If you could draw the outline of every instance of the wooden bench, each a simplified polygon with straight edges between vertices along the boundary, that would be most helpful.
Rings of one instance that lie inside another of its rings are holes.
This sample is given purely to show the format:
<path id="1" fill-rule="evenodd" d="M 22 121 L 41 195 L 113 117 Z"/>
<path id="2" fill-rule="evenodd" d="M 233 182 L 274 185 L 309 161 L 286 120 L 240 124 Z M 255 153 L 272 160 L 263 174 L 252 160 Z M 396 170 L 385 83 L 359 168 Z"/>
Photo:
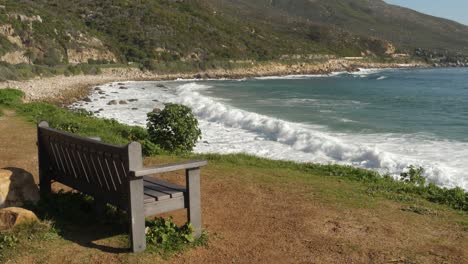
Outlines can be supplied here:
<path id="1" fill-rule="evenodd" d="M 200 172 L 200 168 L 208 163 L 202 160 L 162 165 L 151 167 L 143 167 L 143 161 L 140 143 L 133 142 L 125 146 L 117 146 L 101 142 L 98 140 L 81 137 L 50 128 L 47 122 L 41 122 L 37 127 L 38 139 L 39 177 L 40 191 L 42 195 L 50 193 L 52 181 L 59 182 L 81 192 L 93 196 L 98 207 L 103 208 L 108 203 L 127 211 L 129 218 L 131 248 L 133 252 L 140 252 L 146 249 L 145 224 L 145 217 L 175 210 L 187 208 L 188 221 L 193 224 L 195 236 L 201 236 Z M 186 187 L 181 186 L 148 176 L 148 175 L 174 171 L 186 169 Z"/>

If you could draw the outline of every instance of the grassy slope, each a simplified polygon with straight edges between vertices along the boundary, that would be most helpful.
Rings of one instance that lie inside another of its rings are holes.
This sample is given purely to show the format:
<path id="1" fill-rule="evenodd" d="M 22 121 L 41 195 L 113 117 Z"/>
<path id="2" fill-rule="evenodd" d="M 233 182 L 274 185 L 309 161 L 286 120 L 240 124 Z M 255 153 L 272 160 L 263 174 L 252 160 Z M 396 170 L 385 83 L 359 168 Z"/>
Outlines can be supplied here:
<path id="1" fill-rule="evenodd" d="M 210 165 L 203 169 L 203 193 L 205 225 L 211 234 L 211 243 L 208 249 L 198 247 L 168 261 L 205 262 L 224 262 L 233 258 L 243 261 L 261 262 L 267 259 L 282 262 L 293 256 L 304 260 L 313 256 L 316 260 L 326 262 L 330 259 L 361 262 L 382 262 L 400 259 L 407 262 L 424 263 L 438 261 L 461 263 L 466 260 L 468 222 L 467 211 L 468 193 L 431 188 L 420 187 L 383 178 L 372 172 L 349 167 L 274 161 L 246 155 L 210 155 L 185 156 L 161 155 L 145 159 L 146 164 L 166 163 L 194 158 L 208 158 Z M 89 213 L 90 208 L 77 200 L 64 199 L 57 206 L 59 214 L 45 217 L 54 221 L 54 230 L 46 225 L 21 227 L 6 235 L 14 235 L 19 241 L 2 249 L 0 260 L 10 260 L 14 263 L 63 261 L 74 263 L 111 261 L 116 263 L 163 261 L 160 255 L 149 253 L 135 255 L 126 253 L 127 239 L 125 235 L 125 223 L 118 220 L 95 220 Z M 11 90 L 0 90 L 0 108 L 9 109 L 1 119 L 0 131 L 21 129 L 21 142 L 32 142 L 20 150 L 15 150 L 15 134 L 1 132 L 0 143 L 7 147 L 0 155 L 0 167 L 13 166 L 7 162 L 12 155 L 17 157 L 14 166 L 27 169 L 35 166 L 34 122 L 38 120 L 48 120 L 52 126 L 85 135 L 98 135 L 108 142 L 123 144 L 134 139 L 135 135 L 130 127 L 113 122 L 92 118 L 82 113 L 74 113 L 42 103 L 22 104 L 17 99 L 22 94 Z M 183 182 L 183 173 L 175 173 L 162 176 L 173 181 Z M 175 212 L 176 219 L 179 224 L 184 223 L 184 212 Z M 12 116 L 12 110 L 30 122 L 29 125 Z M 71 219 L 60 216 L 71 208 Z M 247 254 L 250 248 L 256 248 L 255 253 Z M 304 249 L 304 240 L 311 244 Z M 21 151 L 22 155 L 16 155 L 14 151 Z"/>
<path id="2" fill-rule="evenodd" d="M 205 226 L 210 233 L 211 241 L 208 248 L 198 248 L 165 260 L 159 256 L 150 253 L 136 254 L 126 254 L 127 239 L 122 226 L 100 221 L 93 221 L 91 227 L 70 220 L 63 222 L 61 218 L 54 218 L 56 231 L 45 226 L 22 226 L 14 232 L 19 241 L 15 246 L 1 249 L 0 260 L 12 263 L 139 263 L 170 262 L 213 263 L 229 262 L 234 259 L 239 262 L 289 262 L 293 256 L 298 260 L 312 259 L 323 263 L 331 261 L 347 261 L 380 263 L 398 260 L 405 263 L 426 263 L 430 262 L 461 263 L 466 261 L 468 221 L 466 213 L 429 202 L 416 195 L 402 199 L 391 199 L 385 194 L 368 195 L 368 183 L 351 180 L 342 176 L 331 176 L 322 171 L 309 171 L 294 163 L 272 161 L 243 155 L 210 155 L 198 157 L 210 159 L 210 165 L 203 170 L 204 218 Z M 153 164 L 178 161 L 185 158 L 170 156 L 161 156 L 145 159 L 145 164 Z M 180 182 L 183 177 L 182 173 L 163 175 L 163 177 Z M 23 132 L 33 138 L 36 132 L 31 123 Z M 79 204 L 69 201 L 64 206 L 80 211 Z M 184 212 L 175 212 L 176 221 L 183 224 Z M 10 116 L 7 122 L 14 127 L 17 119 Z M 8 138 L 3 132 L 0 140 Z M 309 244 L 304 248 L 304 239 Z M 24 147 L 34 149 L 34 145 Z M 0 167 L 7 166 L 0 162 Z"/>

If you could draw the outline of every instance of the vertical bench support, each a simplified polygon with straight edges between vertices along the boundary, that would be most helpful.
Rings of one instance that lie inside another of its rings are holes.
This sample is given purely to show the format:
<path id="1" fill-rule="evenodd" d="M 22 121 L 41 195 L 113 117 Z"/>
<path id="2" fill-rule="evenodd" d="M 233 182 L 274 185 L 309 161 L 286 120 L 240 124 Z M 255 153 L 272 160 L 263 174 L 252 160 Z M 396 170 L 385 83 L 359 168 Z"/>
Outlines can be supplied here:
<path id="1" fill-rule="evenodd" d="M 194 234 L 196 238 L 200 237 L 202 229 L 201 214 L 201 206 L 200 183 L 200 168 L 193 169 L 186 169 L 186 179 L 188 194 L 188 204 L 187 208 L 188 220 L 193 225 L 194 229 Z"/>
<path id="2" fill-rule="evenodd" d="M 129 205 L 128 212 L 130 227 L 130 236 L 131 248 L 133 252 L 143 252 L 146 248 L 145 224 L 144 205 L 144 199 L 143 197 L 144 193 L 143 178 L 136 178 L 131 175 L 128 176 L 132 177 L 129 180 L 128 192 L 129 198 Z M 143 164 L 141 146 L 139 143 L 134 142 L 128 145 L 129 169 L 134 171 L 142 168 Z"/>
<path id="3" fill-rule="evenodd" d="M 40 193 L 41 197 L 46 196 L 51 193 L 51 180 L 48 167 L 49 165 L 48 159 L 49 159 L 43 140 L 41 139 L 40 128 L 43 127 L 49 127 L 49 123 L 43 121 L 38 124 L 37 135 L 38 158 L 39 168 L 39 181 Z"/>

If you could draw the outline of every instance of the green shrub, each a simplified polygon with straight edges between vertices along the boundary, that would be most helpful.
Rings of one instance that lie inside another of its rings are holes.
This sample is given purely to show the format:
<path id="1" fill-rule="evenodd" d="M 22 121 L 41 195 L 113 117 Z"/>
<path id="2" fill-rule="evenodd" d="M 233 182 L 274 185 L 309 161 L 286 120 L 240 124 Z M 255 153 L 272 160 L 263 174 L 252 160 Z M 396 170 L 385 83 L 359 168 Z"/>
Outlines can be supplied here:
<path id="1" fill-rule="evenodd" d="M 193 234 L 193 227 L 189 222 L 179 228 L 174 222 L 171 216 L 167 220 L 163 218 L 157 218 L 146 222 L 146 238 L 148 246 L 148 250 L 164 255 L 169 255 L 183 250 L 191 246 L 195 246 L 206 245 L 207 241 L 207 237 L 204 233 L 200 238 L 196 239 Z"/>
<path id="2" fill-rule="evenodd" d="M 412 165 L 410 165 L 407 169 L 407 171 L 400 174 L 401 180 L 407 182 L 420 186 L 424 186 L 426 182 L 426 178 L 422 175 L 424 171 L 425 170 L 421 167 L 416 167 Z"/>
<path id="3" fill-rule="evenodd" d="M 24 93 L 21 91 L 20 90 L 7 88 L 8 89 L 0 89 L 0 105 L 9 106 L 15 105 L 21 102 L 22 98 L 24 97 Z"/>
<path id="4" fill-rule="evenodd" d="M 164 110 L 158 113 L 153 112 L 148 114 L 148 121 L 147 126 L 150 141 L 160 146 L 165 150 L 172 152 L 188 152 L 192 151 L 196 143 L 201 137 L 201 132 L 198 126 L 198 121 L 193 115 L 190 108 L 186 106 L 174 104 L 167 104 Z"/>

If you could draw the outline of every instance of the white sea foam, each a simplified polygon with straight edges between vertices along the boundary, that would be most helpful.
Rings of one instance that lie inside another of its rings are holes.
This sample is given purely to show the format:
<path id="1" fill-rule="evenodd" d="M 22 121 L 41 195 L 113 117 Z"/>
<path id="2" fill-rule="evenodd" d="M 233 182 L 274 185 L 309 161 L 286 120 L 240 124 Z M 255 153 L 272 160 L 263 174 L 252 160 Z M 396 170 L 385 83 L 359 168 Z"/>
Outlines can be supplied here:
<path id="1" fill-rule="evenodd" d="M 113 118 L 125 123 L 144 126 L 146 122 L 146 113 L 157 107 L 162 107 L 165 102 L 180 103 L 191 107 L 200 122 L 203 138 L 197 145 L 195 151 L 205 153 L 247 153 L 274 159 L 294 160 L 301 162 L 337 163 L 372 169 L 396 176 L 411 164 L 424 166 L 428 178 L 440 185 L 449 187 L 458 186 L 468 189 L 468 176 L 463 172 L 467 169 L 468 143 L 440 141 L 417 135 L 401 135 L 383 134 L 363 135 L 328 132 L 324 127 L 294 123 L 239 109 L 204 94 L 211 86 L 193 83 L 166 82 L 167 89 L 156 88 L 155 83 L 147 82 L 126 83 L 130 89 L 120 91 L 117 85 L 112 84 L 101 86 L 106 94 L 104 99 L 100 94 L 91 95 L 91 103 L 80 102 L 74 105 L 92 111 L 104 109 L 95 115 L 108 118 Z M 139 99 L 126 105 L 106 105 L 109 100 L 128 100 Z M 313 99 L 290 99 L 311 104 L 320 102 Z M 341 120 L 348 123 L 353 120 Z M 351 101 L 347 103 L 360 104 Z"/>
<path id="2" fill-rule="evenodd" d="M 381 76 L 376 79 L 377 80 L 383 80 L 389 78 L 386 76 Z"/>
<path id="3" fill-rule="evenodd" d="M 270 76 L 256 77 L 252 79 L 261 80 L 276 80 L 281 79 L 285 80 L 292 79 L 303 79 L 316 78 L 320 78 L 336 76 L 340 74 L 342 74 L 342 72 L 332 72 L 334 73 L 326 74 L 308 74 L 294 75 L 274 76 Z"/>

